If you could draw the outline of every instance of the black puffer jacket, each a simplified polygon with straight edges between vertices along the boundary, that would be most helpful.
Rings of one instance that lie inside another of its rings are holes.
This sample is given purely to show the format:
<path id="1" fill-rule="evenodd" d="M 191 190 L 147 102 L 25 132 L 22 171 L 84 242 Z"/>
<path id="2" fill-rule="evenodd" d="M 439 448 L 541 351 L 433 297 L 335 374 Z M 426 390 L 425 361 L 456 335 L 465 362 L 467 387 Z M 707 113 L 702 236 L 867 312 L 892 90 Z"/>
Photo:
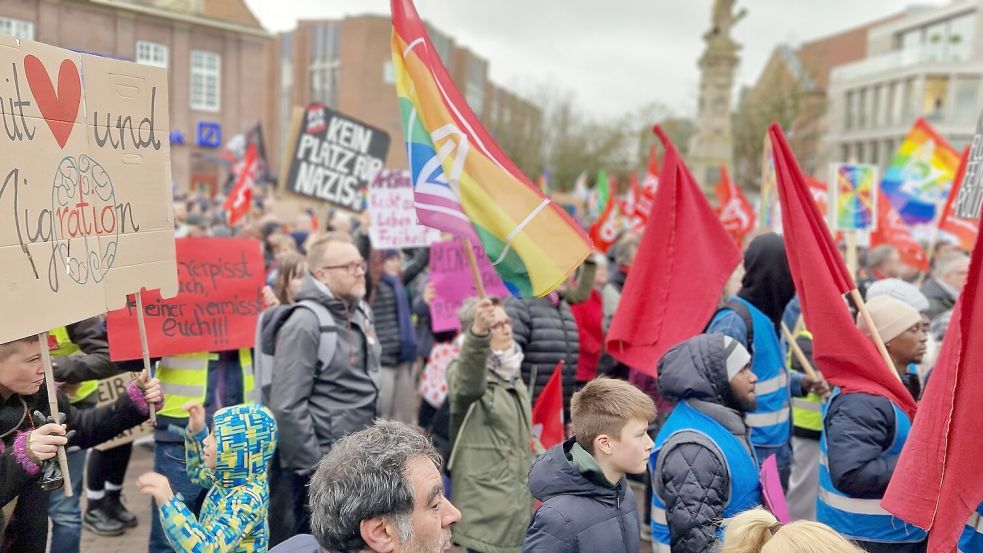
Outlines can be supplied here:
<path id="1" fill-rule="evenodd" d="M 676 434 L 664 444 L 653 472 L 653 490 L 665 503 L 672 553 L 707 553 L 713 550 L 717 542 L 716 531 L 729 498 L 730 472 L 717 447 L 702 434 L 684 431 Z M 659 363 L 659 390 L 667 398 L 686 402 L 693 408 L 717 421 L 741 440 L 751 456 L 749 431 L 744 422 L 743 413 L 734 408 L 726 373 L 723 334 L 704 334 L 685 341 L 668 351 Z"/>
<path id="2" fill-rule="evenodd" d="M 392 287 L 383 282 L 377 282 L 373 288 L 371 304 L 376 332 L 382 349 L 382 355 L 381 360 L 382 366 L 391 367 L 399 364 L 400 342 L 399 321 L 396 294 Z M 407 286 L 408 306 L 412 313 L 413 302 L 408 284 L 427 266 L 429 257 L 427 248 L 422 248 L 415 251 L 412 258 L 407 265 L 401 276 L 402 283 Z"/>
<path id="3" fill-rule="evenodd" d="M 828 466 L 832 483 L 836 488 L 852 497 L 864 499 L 874 499 L 882 497 L 893 474 L 898 456 L 888 458 L 883 455 L 891 446 L 895 436 L 896 418 L 891 402 L 883 397 L 866 393 L 847 393 L 837 395 L 830 403 L 824 423 L 828 447 Z"/>
<path id="4" fill-rule="evenodd" d="M 568 304 L 562 300 L 554 304 L 549 297 L 541 298 L 520 299 L 510 298 L 506 301 L 506 310 L 512 321 L 513 337 L 523 351 L 524 355 L 521 369 L 524 382 L 529 383 L 534 370 L 536 374 L 534 383 L 530 388 L 533 404 L 549 380 L 556 365 L 560 360 L 564 360 L 563 379 L 564 413 L 568 415 L 570 399 L 575 390 L 575 378 L 579 352 L 579 337 L 576 321 Z"/>
<path id="5" fill-rule="evenodd" d="M 529 488 L 535 498 L 543 502 L 529 526 L 522 549 L 522 553 L 634 553 L 639 551 L 640 539 L 637 499 L 624 476 L 614 488 L 595 484 L 574 467 L 570 452 L 576 442 L 573 438 L 550 449 L 532 465 L 529 476 Z"/>

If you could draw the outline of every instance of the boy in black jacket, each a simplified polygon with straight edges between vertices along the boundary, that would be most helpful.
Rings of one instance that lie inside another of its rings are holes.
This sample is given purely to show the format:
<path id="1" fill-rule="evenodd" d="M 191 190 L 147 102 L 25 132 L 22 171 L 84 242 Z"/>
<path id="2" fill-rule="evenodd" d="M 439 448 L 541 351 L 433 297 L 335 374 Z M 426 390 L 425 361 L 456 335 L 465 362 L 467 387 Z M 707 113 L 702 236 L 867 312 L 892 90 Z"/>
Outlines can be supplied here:
<path id="1" fill-rule="evenodd" d="M 573 553 L 580 552 L 635 553 L 640 548 L 640 532 L 636 498 L 625 477 L 626 473 L 644 473 L 654 443 L 647 433 L 648 424 L 657 416 L 653 400 L 628 382 L 600 377 L 591 381 L 571 397 L 571 426 L 575 437 L 551 449 L 533 464 L 529 477 L 529 488 L 535 498 L 543 502 L 530 524 L 522 549 L 522 553 Z"/>
<path id="2" fill-rule="evenodd" d="M 123 431 L 139 424 L 148 418 L 148 404 L 161 404 L 163 397 L 159 382 L 144 375 L 129 385 L 128 392 L 111 405 L 84 411 L 76 410 L 62 393 L 58 394 L 58 410 L 64 414 L 64 424 L 49 423 L 51 415 L 47 400 L 40 343 L 37 334 L 29 337 L 0 345 L 0 510 L 0 552 L 43 553 L 46 548 L 48 496 L 39 484 L 44 462 L 53 462 L 59 446 L 91 447 L 111 439 Z M 66 429 L 74 432 L 66 435 Z"/>

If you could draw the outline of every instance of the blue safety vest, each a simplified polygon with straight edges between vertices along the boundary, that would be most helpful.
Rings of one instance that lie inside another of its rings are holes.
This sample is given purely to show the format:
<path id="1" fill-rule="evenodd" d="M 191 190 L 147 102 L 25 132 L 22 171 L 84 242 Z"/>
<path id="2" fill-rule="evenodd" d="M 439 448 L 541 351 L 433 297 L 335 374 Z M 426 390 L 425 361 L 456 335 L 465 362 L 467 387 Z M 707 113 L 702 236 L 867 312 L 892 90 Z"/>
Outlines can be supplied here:
<path id="1" fill-rule="evenodd" d="M 693 408 L 685 400 L 676 406 L 656 437 L 654 449 L 650 457 L 649 466 L 653 482 L 661 476 L 654 474 L 660 452 L 668 440 L 674 435 L 681 432 L 693 432 L 704 435 L 717 446 L 722 454 L 729 473 L 729 498 L 723 512 L 723 517 L 730 517 L 760 504 L 762 500 L 759 481 L 758 466 L 752 450 L 738 438 L 714 419 Z M 653 542 L 657 544 L 655 550 L 669 552 L 670 533 L 666 518 L 665 503 L 653 486 L 651 533 Z M 717 532 L 718 538 L 722 537 L 722 530 L 718 527 Z"/>
<path id="2" fill-rule="evenodd" d="M 983 553 L 983 504 L 981 504 L 969 519 L 962 533 L 958 542 L 958 553 Z"/>
<path id="3" fill-rule="evenodd" d="M 881 498 L 860 499 L 851 497 L 838 490 L 833 484 L 828 468 L 828 457 L 827 436 L 825 425 L 829 407 L 841 391 L 837 388 L 823 408 L 824 428 L 820 441 L 820 452 L 819 495 L 817 501 L 817 520 L 828 525 L 849 539 L 885 543 L 909 543 L 923 541 L 928 535 L 919 528 L 895 517 L 880 506 Z M 895 435 L 891 445 L 882 455 L 887 458 L 899 456 L 911 429 L 911 422 L 907 414 L 892 402 L 895 418 Z"/>
<path id="4" fill-rule="evenodd" d="M 781 447 L 789 442 L 791 430 L 791 414 L 788 370 L 785 364 L 786 352 L 784 344 L 778 340 L 773 322 L 752 304 L 741 298 L 731 298 L 744 304 L 751 316 L 753 325 L 752 364 L 751 368 L 757 379 L 755 390 L 757 402 L 757 409 L 744 415 L 748 426 L 752 428 L 751 437 L 752 444 L 757 447 Z M 723 309 L 714 318 L 714 322 L 730 309 Z"/>

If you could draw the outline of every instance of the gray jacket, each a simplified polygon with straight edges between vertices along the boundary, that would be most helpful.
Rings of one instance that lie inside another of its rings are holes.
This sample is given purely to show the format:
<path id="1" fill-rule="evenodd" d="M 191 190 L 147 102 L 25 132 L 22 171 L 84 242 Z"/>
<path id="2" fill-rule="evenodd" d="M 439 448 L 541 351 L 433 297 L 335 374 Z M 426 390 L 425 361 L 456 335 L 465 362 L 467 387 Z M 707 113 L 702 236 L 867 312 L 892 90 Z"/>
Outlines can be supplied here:
<path id="1" fill-rule="evenodd" d="M 336 350 L 329 365 L 323 368 L 317 360 L 320 329 L 316 315 L 308 309 L 295 309 L 278 332 L 269 406 L 277 421 L 280 431 L 278 447 L 280 461 L 283 466 L 299 473 L 308 473 L 338 439 L 370 425 L 377 416 L 380 366 L 380 348 L 372 323 L 371 311 L 363 300 L 351 305 L 333 296 L 328 288 L 308 274 L 303 280 L 295 300 L 313 300 L 327 307 L 333 317 L 339 333 Z"/>

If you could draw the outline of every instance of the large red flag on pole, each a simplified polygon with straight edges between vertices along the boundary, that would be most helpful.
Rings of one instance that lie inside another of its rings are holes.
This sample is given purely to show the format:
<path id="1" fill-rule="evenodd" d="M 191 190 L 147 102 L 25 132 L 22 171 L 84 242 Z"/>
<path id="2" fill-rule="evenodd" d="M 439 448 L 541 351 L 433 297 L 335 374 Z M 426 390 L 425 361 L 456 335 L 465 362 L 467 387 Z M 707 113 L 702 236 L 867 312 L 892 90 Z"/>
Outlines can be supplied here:
<path id="1" fill-rule="evenodd" d="M 981 415 L 981 399 L 983 395 L 983 342 L 979 339 L 983 334 L 983 249 L 978 242 L 973 250 L 968 279 L 956 306 L 936 364 L 920 405 L 919 411 L 881 504 L 888 511 L 904 520 L 929 531 L 928 551 L 944 553 L 952 552 L 969 516 L 983 501 L 983 471 L 980 466 L 983 455 L 983 419 Z"/>
<path id="2" fill-rule="evenodd" d="M 961 247 L 967 251 L 972 251 L 976 242 L 978 233 L 977 224 L 973 221 L 958 217 L 955 212 L 955 200 L 958 196 L 966 169 L 970 150 L 968 146 L 962 153 L 959 166 L 952 187 L 949 192 L 939 223 L 939 230 L 944 231 L 956 237 L 959 241 Z"/>
<path id="3" fill-rule="evenodd" d="M 868 338 L 863 335 L 854 322 L 843 296 L 856 288 L 810 192 L 803 174 L 779 126 L 772 123 L 769 131 L 774 157 L 787 255 L 794 282 L 799 295 L 807 327 L 812 331 L 814 342 L 814 359 L 826 379 L 846 392 L 866 392 L 888 398 L 913 418 L 916 408 L 916 402 L 896 375 L 894 367 L 887 367 L 883 357 Z"/>
<path id="4" fill-rule="evenodd" d="M 234 170 L 237 174 L 237 180 L 223 206 L 228 213 L 228 221 L 230 225 L 235 223 L 241 218 L 248 213 L 251 207 L 253 189 L 257 174 L 260 167 L 257 149 L 257 145 L 254 143 L 249 145 L 244 159 L 238 164 Z"/>
<path id="5" fill-rule="evenodd" d="M 701 332 L 715 309 L 724 285 L 741 259 L 741 253 L 725 230 L 673 145 L 659 126 L 653 129 L 665 146 L 665 157 L 651 213 L 607 337 L 607 347 L 610 355 L 635 369 L 656 377 L 658 360 L 666 351 L 679 342 Z"/>

